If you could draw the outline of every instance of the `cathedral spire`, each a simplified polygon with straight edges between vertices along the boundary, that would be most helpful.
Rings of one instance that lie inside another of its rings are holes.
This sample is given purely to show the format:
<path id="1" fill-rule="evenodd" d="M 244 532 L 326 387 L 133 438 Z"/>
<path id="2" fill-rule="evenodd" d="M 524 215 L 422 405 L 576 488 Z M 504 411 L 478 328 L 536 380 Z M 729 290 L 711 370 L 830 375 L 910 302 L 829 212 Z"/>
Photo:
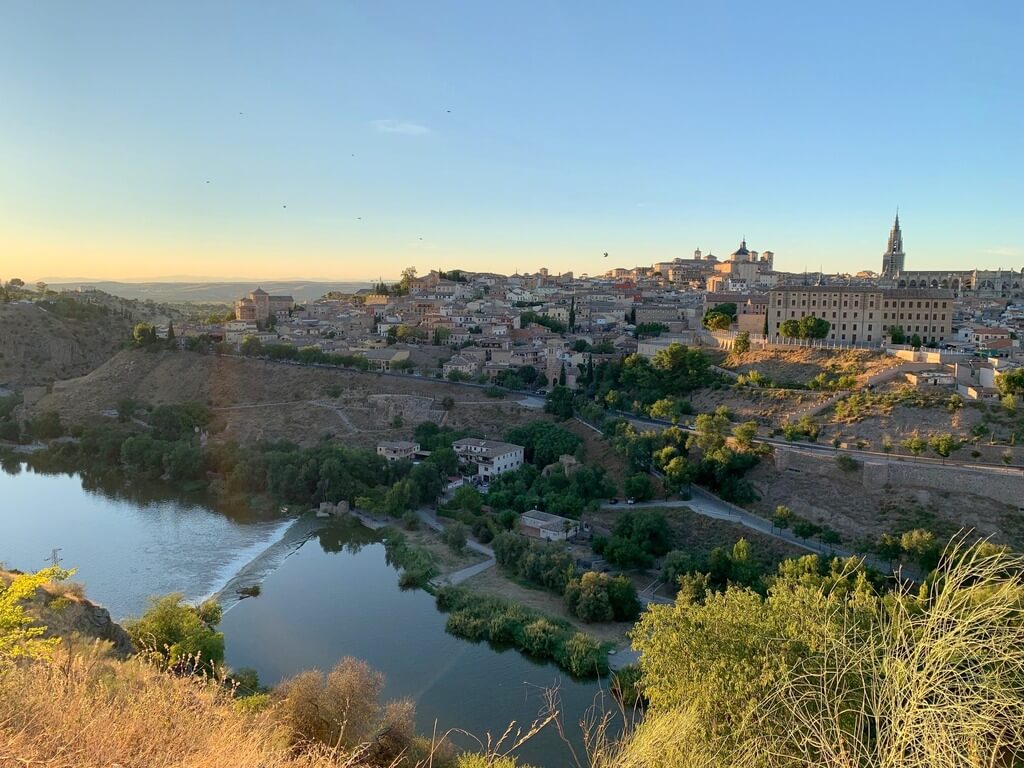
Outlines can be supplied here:
<path id="1" fill-rule="evenodd" d="M 883 255 L 882 278 L 893 278 L 903 271 L 904 263 L 904 256 L 902 235 L 897 208 L 893 225 L 889 235 L 886 251 Z"/>

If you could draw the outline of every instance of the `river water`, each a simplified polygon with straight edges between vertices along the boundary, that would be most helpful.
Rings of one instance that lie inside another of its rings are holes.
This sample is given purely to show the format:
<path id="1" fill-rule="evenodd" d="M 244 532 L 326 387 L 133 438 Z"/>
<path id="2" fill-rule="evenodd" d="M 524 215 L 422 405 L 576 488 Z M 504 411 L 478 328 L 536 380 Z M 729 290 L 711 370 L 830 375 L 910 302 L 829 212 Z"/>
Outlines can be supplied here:
<path id="1" fill-rule="evenodd" d="M 343 656 L 362 658 L 386 676 L 385 698 L 411 697 L 417 704 L 417 726 L 424 735 L 459 727 L 482 738 L 500 735 L 512 720 L 526 726 L 544 707 L 544 690 L 558 688 L 564 720 L 578 751 L 578 721 L 601 696 L 602 683 L 574 681 L 551 664 L 538 664 L 514 651 L 461 640 L 445 633 L 445 615 L 437 611 L 433 597 L 421 590 L 400 590 L 397 571 L 388 564 L 376 534 L 355 523 L 323 525 L 309 519 L 269 520 L 250 515 L 215 511 L 195 501 L 162 497 L 158 489 L 134 489 L 129 497 L 85 489 L 79 476 L 41 474 L 22 468 L 12 475 L 9 468 L 0 474 L 0 561 L 5 567 L 32 570 L 45 566 L 56 547 L 63 566 L 78 569 L 73 579 L 84 584 L 89 597 L 108 608 L 116 620 L 143 612 L 148 596 L 180 592 L 193 601 L 219 593 L 227 607 L 220 629 L 225 633 L 228 665 L 255 668 L 264 684 L 273 684 L 306 668 L 327 670 Z M 539 766 L 570 765 L 572 756 L 551 727 L 518 751 L 523 759 Z M 260 582 L 260 597 L 236 602 L 236 586 Z M 455 737 L 465 747 L 473 744 L 464 737 Z"/>

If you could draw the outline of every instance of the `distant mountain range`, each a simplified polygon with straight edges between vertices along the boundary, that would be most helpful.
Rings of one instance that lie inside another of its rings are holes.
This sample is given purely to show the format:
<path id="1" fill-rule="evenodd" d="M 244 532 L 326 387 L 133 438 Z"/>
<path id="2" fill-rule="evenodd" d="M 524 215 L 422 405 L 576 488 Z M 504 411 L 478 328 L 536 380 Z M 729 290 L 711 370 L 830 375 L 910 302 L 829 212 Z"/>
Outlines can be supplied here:
<path id="1" fill-rule="evenodd" d="M 73 281 L 48 283 L 50 288 L 56 290 L 89 287 L 128 299 L 151 300 L 157 302 L 229 303 L 259 287 L 273 295 L 292 295 L 297 302 L 304 302 L 316 299 L 331 291 L 351 292 L 373 286 L 370 282 L 271 281 L 181 282 L 130 282 L 77 280 Z"/>

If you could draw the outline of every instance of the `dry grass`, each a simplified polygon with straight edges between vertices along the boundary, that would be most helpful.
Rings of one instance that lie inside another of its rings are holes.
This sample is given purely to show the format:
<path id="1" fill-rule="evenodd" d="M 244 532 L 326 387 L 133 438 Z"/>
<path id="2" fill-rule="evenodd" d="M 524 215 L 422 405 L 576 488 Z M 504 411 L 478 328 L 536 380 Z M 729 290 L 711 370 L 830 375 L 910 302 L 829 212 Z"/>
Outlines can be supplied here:
<path id="1" fill-rule="evenodd" d="M 427 756 L 416 760 L 390 757 L 383 763 L 373 759 L 377 744 L 363 744 L 334 749 L 315 742 L 304 742 L 297 749 L 295 736 L 277 710 L 287 702 L 272 703 L 264 697 L 259 706 L 247 706 L 220 682 L 199 677 L 175 677 L 137 658 L 124 662 L 108 659 L 95 645 L 83 652 L 60 651 L 52 661 L 0 668 L 0 766 L 37 766 L 41 768 L 110 768 L 114 766 L 148 768 L 316 768 L 450 765 L 454 755 L 443 734 L 427 745 Z"/>
<path id="2" fill-rule="evenodd" d="M 28 765 L 52 768 L 131 766 L 190 768 L 233 768 L 338 765 L 325 755 L 292 756 L 287 751 L 287 741 L 278 733 L 267 714 L 245 714 L 234 709 L 229 694 L 217 685 L 198 679 L 174 678 L 156 671 L 139 660 L 123 663 L 106 661 L 91 655 L 68 658 L 61 664 L 38 664 L 10 669 L 0 675 L 0 765 Z"/>

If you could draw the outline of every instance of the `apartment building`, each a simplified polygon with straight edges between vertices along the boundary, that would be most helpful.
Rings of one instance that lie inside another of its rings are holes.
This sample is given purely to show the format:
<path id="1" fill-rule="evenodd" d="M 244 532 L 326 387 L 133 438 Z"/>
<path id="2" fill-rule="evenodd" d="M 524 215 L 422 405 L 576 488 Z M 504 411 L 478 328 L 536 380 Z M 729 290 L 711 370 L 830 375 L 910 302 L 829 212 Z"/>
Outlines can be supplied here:
<path id="1" fill-rule="evenodd" d="M 885 330 L 899 326 L 909 336 L 916 334 L 926 342 L 940 343 L 952 340 L 953 292 L 946 290 L 917 290 L 883 289 L 871 287 L 790 285 L 771 289 L 768 309 L 768 335 L 778 335 L 782 322 L 807 316 L 821 318 L 831 323 L 827 340 L 843 343 L 880 344 Z"/>
<path id="2" fill-rule="evenodd" d="M 420 451 L 420 447 L 419 443 L 408 441 L 384 441 L 377 444 L 377 454 L 383 457 L 390 462 L 406 459 L 411 459 Z"/>
<path id="3" fill-rule="evenodd" d="M 477 469 L 477 476 L 485 480 L 503 473 L 516 470 L 524 464 L 524 447 L 503 442 L 474 438 L 466 438 L 454 442 L 452 448 L 461 461 L 475 465 Z"/>

